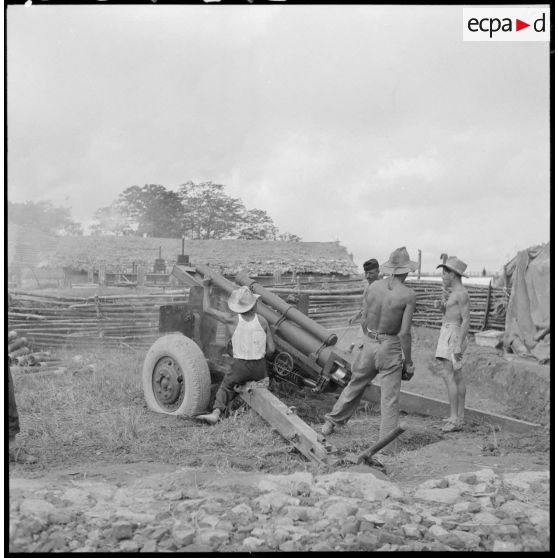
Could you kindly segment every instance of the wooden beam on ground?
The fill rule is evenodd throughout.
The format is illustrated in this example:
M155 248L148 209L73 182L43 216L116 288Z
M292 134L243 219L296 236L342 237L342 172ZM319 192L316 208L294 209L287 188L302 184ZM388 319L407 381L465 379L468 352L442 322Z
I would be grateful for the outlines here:
M288 407L264 387L257 387L256 382L250 382L237 388L241 398L288 441L294 445L309 460L319 464L325 464L330 462L330 453L336 449L325 443L325 438L319 434L296 415L296 411Z
M400 410L404 411L411 414L440 417L444 418L449 416L450 412L450 407L448 402L401 390L400 395ZM542 428L542 425L525 421L466 407L465 410L465 418L500 426L504 430L517 433L528 433L534 430ZM371 385L366 389L362 399L372 402L380 402L381 391L379 386Z

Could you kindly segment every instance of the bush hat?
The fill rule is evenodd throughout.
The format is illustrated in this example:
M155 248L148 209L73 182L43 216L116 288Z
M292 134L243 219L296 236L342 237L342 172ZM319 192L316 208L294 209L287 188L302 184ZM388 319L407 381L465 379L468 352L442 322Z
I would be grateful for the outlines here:
M406 247L400 247L391 253L388 261L380 266L380 272L387 275L395 275L409 273L418 269L418 263L410 260Z
M463 277L467 278L468 277L464 272L468 265L454 256L449 256L445 262L437 266L437 268L442 267L454 272Z
M260 296L251 292L248 286L242 286L231 292L228 301L228 306L233 312L240 313L246 312L252 309Z
M366 261L365 261L363 265L363 268L365 272L379 268L379 264L377 260L375 259L370 259Z

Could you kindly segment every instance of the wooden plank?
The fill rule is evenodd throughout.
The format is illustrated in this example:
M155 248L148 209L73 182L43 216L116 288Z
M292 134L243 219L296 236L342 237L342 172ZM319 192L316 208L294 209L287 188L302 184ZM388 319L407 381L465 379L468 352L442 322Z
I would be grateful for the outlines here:
M401 390L400 395L400 410L404 411L411 414L416 414L425 416L448 417L450 413L450 407L448 402ZM500 426L504 430L517 433L528 433L534 430L542 428L542 425L487 412L472 408L465 407L465 418ZM365 391L362 399L372 402L380 402L380 387L375 385L370 385Z
M254 381L237 388L241 398L288 441L294 445L302 454L315 463L321 464L330 463L330 452L336 450L330 446L324 445L325 439L323 435L319 434L296 415L295 411L287 406L265 388L261 387L256 387Z

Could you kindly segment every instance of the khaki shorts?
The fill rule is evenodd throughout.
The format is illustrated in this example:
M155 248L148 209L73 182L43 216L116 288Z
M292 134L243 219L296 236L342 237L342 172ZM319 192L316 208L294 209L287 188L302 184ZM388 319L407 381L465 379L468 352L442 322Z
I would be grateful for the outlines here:
M456 361L454 354L461 352L460 340L461 326L453 323L443 323L441 329L435 355L436 359L444 359L452 362L454 370L458 370L462 368L462 361ZM467 342L466 338L464 351L466 350Z

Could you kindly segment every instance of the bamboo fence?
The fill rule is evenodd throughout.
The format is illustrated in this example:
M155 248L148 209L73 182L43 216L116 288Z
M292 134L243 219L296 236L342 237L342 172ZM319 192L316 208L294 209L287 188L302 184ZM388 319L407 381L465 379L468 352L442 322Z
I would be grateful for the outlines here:
M125 346L136 348L144 348L149 346L158 338L159 306L187 302L188 289L160 293L98 296L89 298L48 295L19 291L9 291L12 304L8 312L9 330L14 329L26 337L34 350L57 347ZM308 295L308 316L328 328L345 327L349 318L357 313L362 304L362 282L346 282L329 288L299 289L292 285L284 285L268 288L281 297L295 294ZM470 327L472 333L488 329L504 330L508 294L504 288L468 285L471 318ZM440 326L442 315L440 311L434 308L434 303L441 298L441 282L407 281L406 284L416 292L417 302L413 325L436 328Z

